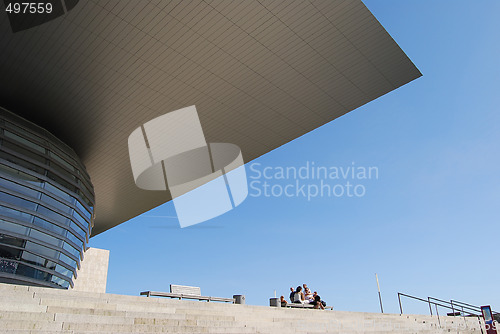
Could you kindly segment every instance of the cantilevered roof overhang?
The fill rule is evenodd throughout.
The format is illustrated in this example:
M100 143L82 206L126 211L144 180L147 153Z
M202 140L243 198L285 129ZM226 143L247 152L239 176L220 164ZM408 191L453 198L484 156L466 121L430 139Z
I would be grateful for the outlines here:
M196 104L207 142L228 142L240 146L245 162L250 161L320 126L421 76L420 72L360 0L318 0L160 1L88 0L80 2L64 16L27 30L13 33L6 16L0 14L0 105L44 127L74 148L85 164L95 187L96 199L96 218L93 236L170 200L168 192L145 191L136 187L131 171L126 138L138 126L162 114Z

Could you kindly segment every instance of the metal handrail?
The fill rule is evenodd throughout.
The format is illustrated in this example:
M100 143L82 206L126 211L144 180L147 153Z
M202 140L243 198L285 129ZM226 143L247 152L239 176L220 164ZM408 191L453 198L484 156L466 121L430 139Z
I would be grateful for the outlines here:
M450 301L453 302L457 304L461 304L475 308L480 309L480 307L474 305L459 301L453 300Z
M484 333L482 328L480 319L481 317L481 311L480 307L473 305L457 301L450 300L450 302L439 299L432 297L427 297L427 300L398 292L398 297L401 315L403 314L401 299L401 295L402 296L425 302L429 304L430 315L432 316L432 309L431 305L435 305L438 322L440 327L441 327L440 319L438 311L438 306L452 310L454 317L456 314L453 302L455 305L461 308L462 313L460 315L464 317L465 321L465 313L469 313L469 316L477 317L482 334ZM464 310L464 308L478 312L479 309L479 314L474 313ZM494 315L499 313L491 311Z
M430 313L432 316L432 305L439 306L444 308L451 309L454 314L455 312L455 305L459 307L456 309L461 309L462 313L466 313L473 316L477 316L481 315L481 308L478 306L454 300L447 301L432 297L427 297L427 300L410 295L398 292L398 298L400 309L400 314L403 314L401 299L401 296L407 297L413 299L425 302L425 303L429 304ZM492 314L500 314L500 313L493 311L492 310Z
M414 299L428 303L430 308L430 302L426 300L413 296L398 292L398 298L400 310L400 314L403 314L401 299L400 297L403 296ZM431 310L431 314L432 316L432 312Z
M466 305L463 307L468 306L472 308L474 308L478 311L477 312L481 313L482 312L480 307L478 306L473 305L463 302L454 300L450 300L450 302L460 306ZM500 314L500 313L492 310L492 314Z
M481 313L480 308L476 308L476 309L470 307L459 305L456 306L460 306L462 310L462 313L467 313L470 315L471 315L477 316L479 314L474 313L464 310L464 308L475 312L479 312L480 315ZM455 313L455 309L454 306L453 301L450 301L450 302L439 299L432 297L428 297L428 299L436 300L444 303L449 305L451 306L446 306L446 308L451 309L453 313Z
M431 305L433 305L451 309L451 307L437 302L433 302L429 299L434 299L440 301L442 301L435 298L430 297L429 296L427 300L413 296L398 292L398 297L400 309L400 314L403 314L402 305L400 296L403 296L417 300L422 301L429 304L430 314L433 315ZM468 313L472 315L477 315L472 313L466 311ZM450 303L445 301L444 301L446 303Z

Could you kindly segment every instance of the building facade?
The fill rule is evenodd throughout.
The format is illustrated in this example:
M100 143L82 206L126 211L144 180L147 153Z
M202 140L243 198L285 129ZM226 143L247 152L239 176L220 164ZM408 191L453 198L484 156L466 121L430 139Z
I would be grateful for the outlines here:
M85 261L82 262L80 268L77 272L78 276L74 278L74 285L72 290L77 291L99 293L106 293L107 280L108 270L110 251L108 250L91 247L85 251Z
M0 282L34 285L66 289L73 286L73 281L88 243L93 224L94 192L90 178L75 152L49 132L26 120L0 107Z

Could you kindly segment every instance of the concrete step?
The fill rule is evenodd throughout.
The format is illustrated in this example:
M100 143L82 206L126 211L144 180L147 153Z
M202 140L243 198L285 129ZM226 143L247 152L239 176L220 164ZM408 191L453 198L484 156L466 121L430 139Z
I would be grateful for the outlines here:
M20 320L10 320L0 319L0 328L7 330L11 329L16 330L14 329L23 330L33 330L56 331L61 331L63 328L62 323L58 322L54 322L53 320L32 320L28 319Z
M44 299L40 299L40 305L47 306L71 307L76 308L102 309L107 310L116 310L118 305L114 304L109 304L105 302L91 302L83 300L74 299L52 298L46 298Z
M48 306L44 305L40 305L32 302L28 303L7 302L3 302L2 298L1 300L0 298L0 310L3 311L24 312L46 312Z
M95 315L104 316L126 316L128 312L122 311L112 310L106 309L90 308L74 307L52 306L46 306L47 312L52 314L56 313L75 314Z
M138 296L126 296L80 292L33 287L0 284L0 333L56 333L79 334L113 333L120 334L143 333L227 333L239 334L254 333L287 334L339 333L352 334L364 333L383 334L430 334L453 333L464 334L481 333L477 319L449 317L418 315L405 315L273 308L261 306L224 304L162 298L149 298Z
M72 331L67 331L63 330L59 331L55 330L33 330L13 329L2 329L2 334L74 334L74 332Z
M17 320L22 320L29 319L35 321L43 320L48 321L53 321L56 315L52 314L43 312L34 312L12 311L7 311L3 310L0 314L0 320L10 320L8 321Z
M106 333L138 332L156 332L179 333L256 333L255 328L245 327L201 327L194 325L177 325L173 324L163 325L133 324L134 325L124 324L107 324L85 323L63 323L63 329L67 330L91 332Z

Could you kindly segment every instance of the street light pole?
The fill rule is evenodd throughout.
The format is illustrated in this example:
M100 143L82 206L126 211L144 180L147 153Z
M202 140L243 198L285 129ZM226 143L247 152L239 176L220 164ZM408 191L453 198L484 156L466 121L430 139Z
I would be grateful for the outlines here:
M380 288L379 284L378 275L375 273L377 284L379 300L380 303L381 313L384 313L382 303Z

